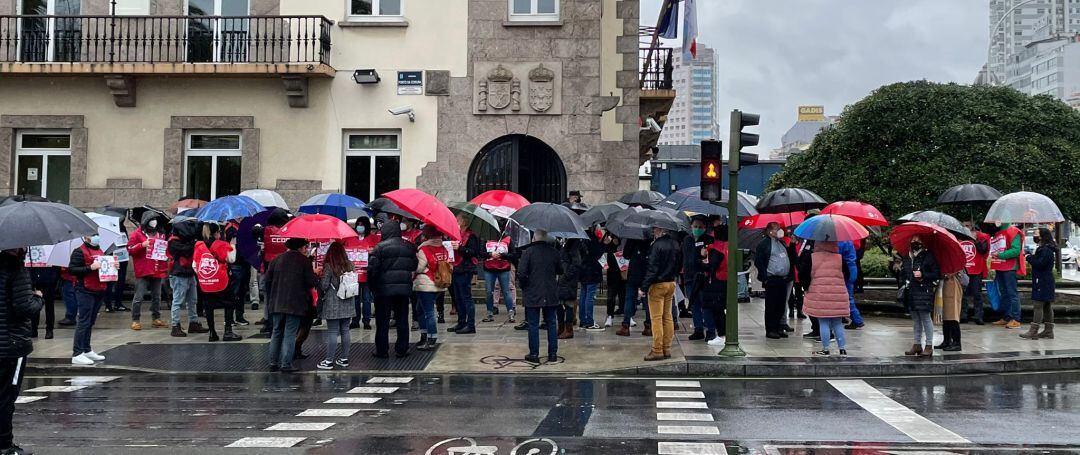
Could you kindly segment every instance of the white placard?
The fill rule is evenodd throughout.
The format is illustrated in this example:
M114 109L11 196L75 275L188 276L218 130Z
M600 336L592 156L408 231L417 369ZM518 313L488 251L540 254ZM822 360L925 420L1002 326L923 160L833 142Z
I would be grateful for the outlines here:
M157 238L150 239L150 244L148 258L157 261L165 261L168 259L167 254L167 241Z
M107 255L96 257L94 261L100 265L98 271L99 277L99 281L104 282L113 282L118 281L119 273L119 262L115 256Z

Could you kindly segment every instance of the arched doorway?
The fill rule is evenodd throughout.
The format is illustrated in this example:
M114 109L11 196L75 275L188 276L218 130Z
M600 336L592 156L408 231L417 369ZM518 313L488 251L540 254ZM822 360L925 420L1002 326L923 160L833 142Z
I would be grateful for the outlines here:
M513 191L534 202L562 202L566 196L566 173L564 165L556 152L544 142L534 137L523 135L508 135L499 138L485 145L474 159L470 167L468 177L468 190L470 199L486 191L498 189Z

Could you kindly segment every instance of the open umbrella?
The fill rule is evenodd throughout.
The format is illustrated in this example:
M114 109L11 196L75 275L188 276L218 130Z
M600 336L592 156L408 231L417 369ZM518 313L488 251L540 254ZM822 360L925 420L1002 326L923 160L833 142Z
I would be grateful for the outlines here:
M307 214L295 218L287 223L281 228L280 235L287 238L297 238L323 242L358 237L357 233L347 223L336 217L322 214Z
M606 220L605 230L618 237L628 239L645 240L649 235L649 226L642 223L640 219L631 222L630 218L649 209L633 206L613 214Z
M313 196L299 206L298 212L310 214L324 214L333 216L343 220L353 219L362 216L367 215L367 206L359 199L345 194L337 193L326 193Z
M147 212L153 212L160 216L160 223L166 223L171 219L166 212L149 205L144 205L140 207L134 207L129 210L127 219L131 221L132 223L137 224L141 221L143 214Z
M639 190L634 192L628 193L619 198L618 202L630 205L646 206L652 208L657 206L665 197L664 195L658 192L646 190Z
M958 237L974 240L974 235L957 219L949 215L940 212L932 211L918 211L900 217L897 221L906 222L923 222L939 226L949 231Z
M120 228L120 218L113 216L90 212L85 214L98 226L96 233L99 237L99 246L103 252L115 246L126 248L125 237ZM81 238L75 238L53 245L46 261L48 265L67 267L70 263L70 258L73 251L82 246L83 242Z
M568 208L560 204L544 203L533 203L515 212L510 218L524 227L532 231L541 230L554 237L587 239L586 227L578 215Z
M98 231L98 225L79 210L64 204L45 202L27 202L13 202L0 208L0 250L41 245L50 245L84 236L92 236Z
M865 238L869 236L867 229L857 222L842 215L819 215L807 219L796 228L794 234L799 238L818 241L852 241Z
M170 206L169 211L175 214L178 214L189 210L198 209L208 204L208 202L203 200L191 198L182 198Z
M721 190L721 200L715 203L701 199L700 187L696 186L682 189L673 193L659 203L658 207L666 207L693 214L711 216L727 216L728 190ZM755 203L745 193L737 192L738 198L738 216L742 217L757 214Z
M643 225L649 228L658 228L673 232L689 232L689 224L687 220L670 211L649 209L631 214L627 219L628 222Z
M240 195L249 197L265 207L270 208L275 207L289 210L287 204L281 195L275 191L264 189L252 189L241 192Z
M241 257L249 264L257 268L261 268L261 259L259 239L254 238L252 234L253 228L257 225L265 227L274 209L269 209L252 216L244 218L239 225L237 236L237 253Z
M224 222L230 220L241 219L259 213L267 209L251 198L246 196L237 195L235 196L225 196L214 200L204 206L197 211L194 216L201 221L208 222Z
M530 204L528 200L519 194L505 190L491 190L478 195L469 202L475 204L488 211L493 215L504 218L507 218L518 210Z
M856 221L866 227L875 226L888 226L889 222L875 206L866 203L854 201L839 201L830 204L821 210L821 214L830 214L843 215Z
M498 239L502 237L501 230L497 221L492 214L480 206L473 203L456 203L449 206L449 209L456 215L464 218L467 224L467 227L472 233L485 240Z
M759 212L764 213L780 213L798 211L804 211L814 209L821 209L828 205L825 200L813 192L809 190L798 188L785 188L770 192L763 196L758 202L756 207Z
M119 207L107 205L101 207L96 210L96 212L101 214L110 216L114 216L122 220L128 219L129 209L124 207Z
M21 195L16 195L5 197L2 199L0 199L0 206L3 206L19 202L50 202L49 200L43 197L36 195L26 194Z
M594 206L580 215L581 218L584 223L589 226L605 223L610 216L628 207L628 205L618 202L611 203Z
M922 243L934 256L940 268L942 273L949 274L958 272L964 268L966 263L966 257L962 246L953 234L939 226L924 222L908 222L895 227L890 234L890 242L895 250L901 255L909 255L910 242L912 237L918 235Z
M999 222L1006 223L1025 223L1030 224L1063 222L1064 218L1060 210L1052 200L1044 195L1027 191L1007 194L998 199L990 208L984 222L991 223Z
M785 227L795 226L801 223L806 219L806 212L797 211L797 212L766 214L760 214L747 217L740 221L739 225L739 229L765 229L771 223L775 222Z
M950 188L941 194L937 200L937 204L950 204L954 205L976 203L994 202L1002 196L1001 192L987 185L979 184L962 184Z
M417 189L399 189L384 194L383 196L394 203L401 209L411 214L425 224L433 226L452 240L461 241L460 230L455 216L446 205L433 196Z
M384 213L397 215L409 219L418 219L414 215L402 209L392 202L384 197L380 197L372 201L368 206L369 209L377 213Z

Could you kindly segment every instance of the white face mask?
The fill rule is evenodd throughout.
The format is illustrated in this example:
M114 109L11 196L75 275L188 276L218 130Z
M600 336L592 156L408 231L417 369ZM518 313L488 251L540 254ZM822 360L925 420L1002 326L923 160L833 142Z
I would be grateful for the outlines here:
M776 231L775 236L777 239L781 239L784 238L785 234L785 232L781 230L777 230L779 231Z
M361 225L362 226L357 226L356 230L358 234L363 235L366 233L366 229L365 227Z
M402 231L407 231L408 229L408 225L405 223L403 222L399 224L401 232Z
M149 221L148 226L152 229L156 229L157 227L158 222L157 219L153 219Z

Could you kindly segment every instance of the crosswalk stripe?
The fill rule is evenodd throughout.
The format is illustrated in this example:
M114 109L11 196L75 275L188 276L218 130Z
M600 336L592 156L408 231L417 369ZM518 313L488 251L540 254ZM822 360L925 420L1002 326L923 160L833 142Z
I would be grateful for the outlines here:
M391 394L399 390L399 387L356 387L346 392L352 394Z
M655 383L656 387L662 387L685 388L700 388L701 386L700 381L690 381L668 380L657 380Z
M691 413L669 412L657 412L657 420L664 421L695 421L710 422L714 421L713 415L710 413Z
M655 398L686 398L693 399L695 398L704 399L705 397L704 393L700 391L677 391L659 390L655 392Z
M48 398L45 396L20 396L16 398L15 404L26 404L45 399Z
M335 423L329 422L285 422L281 423L278 423L267 428L263 431L323 431L335 425Z
M26 390L26 392L31 393L48 393L52 392L59 393L67 393L76 391L81 390L88 387L84 385L72 385L70 386L42 386L32 389Z
M323 403L326 404L374 404L382 399L378 397L336 397L328 400Z
M298 417L351 417L360 411L360 409L308 409L296 415Z
M699 443L677 442L658 442L658 455L727 455L726 446L722 443Z
M302 437L246 437L225 446L227 448L287 448L292 447L302 442L308 438Z
M719 429L714 426L688 426L666 425L659 425L657 431L660 434L673 434L696 435L719 435Z
M119 376L77 376L64 381L73 385L95 385L110 382L119 379Z
M408 384L415 379L412 377L372 377L365 382L371 384L381 383L402 384Z
M886 423L920 443L966 443L970 441L935 423L888 397L878 390L862 380L829 380L829 384L860 406Z
M677 409L708 409L708 405L704 402L682 401L659 401L655 404L657 408Z

